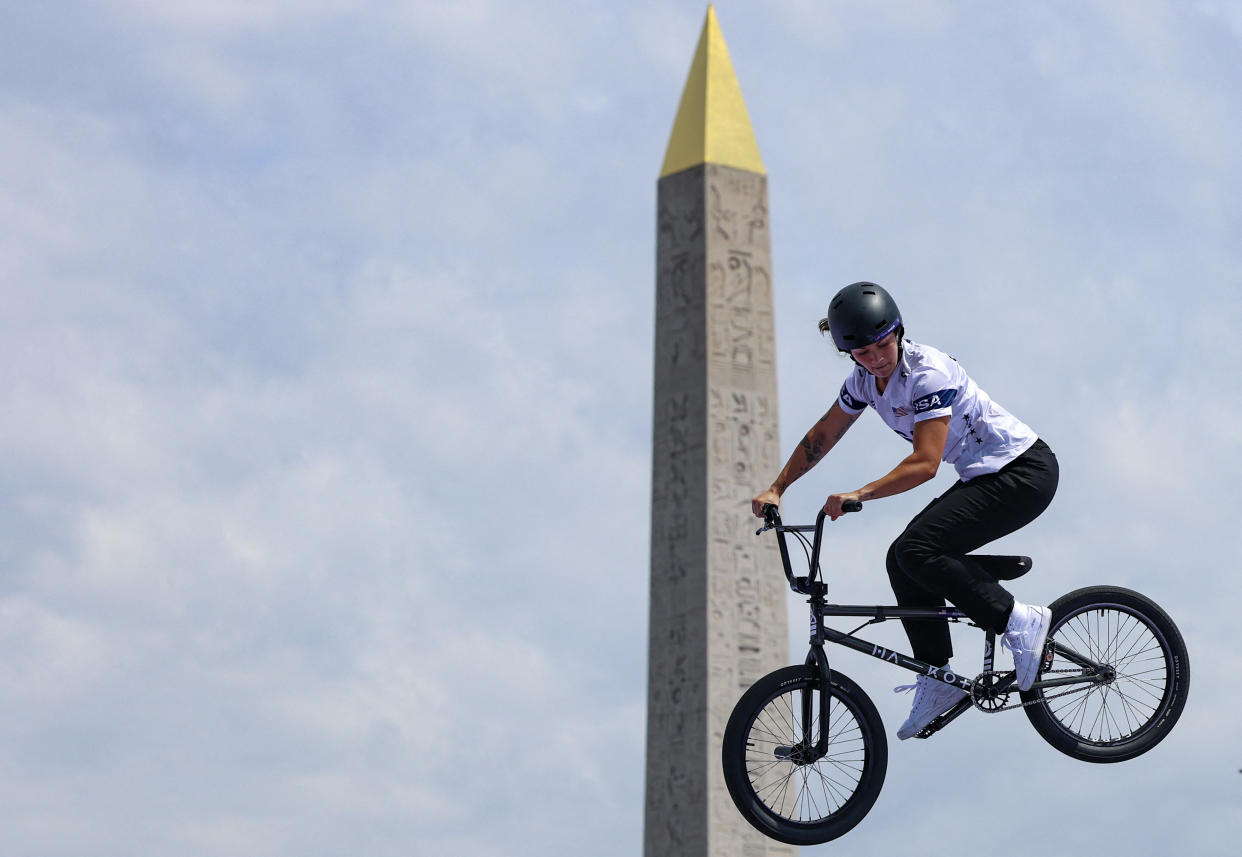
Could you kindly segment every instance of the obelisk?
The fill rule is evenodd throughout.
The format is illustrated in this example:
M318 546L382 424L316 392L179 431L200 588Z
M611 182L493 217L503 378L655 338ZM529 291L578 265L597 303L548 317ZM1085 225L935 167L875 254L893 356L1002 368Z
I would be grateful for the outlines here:
M644 840L646 857L763 857L795 854L796 849L763 837L739 816L724 787L719 746L729 713L744 690L759 677L789 661L784 582L774 538L757 539L749 502L780 470L766 171L713 7L709 6L670 138L658 186L658 214L646 796Z

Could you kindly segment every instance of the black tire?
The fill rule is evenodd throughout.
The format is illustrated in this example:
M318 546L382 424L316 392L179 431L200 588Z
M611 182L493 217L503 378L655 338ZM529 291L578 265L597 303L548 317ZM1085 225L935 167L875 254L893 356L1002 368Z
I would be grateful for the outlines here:
M830 744L827 755L815 762L795 762L788 753L801 739L801 694L812 693L812 735L818 737L820 727L818 713L821 680L816 670L807 666L790 666L761 678L745 693L734 708L723 737L722 758L725 781L735 805L748 822L769 837L793 845L816 845L835 839L855 827L873 806L883 785L887 764L887 743L882 721L873 703L856 683L835 671L831 671Z
M1050 639L1114 669L1114 679L1081 685L1081 689L1066 694L1070 687L1036 687L1020 694L1024 702L1035 702L1024 709L1030 722L1043 738L1063 753L1084 761L1103 763L1125 761L1146 752L1163 740L1176 723L1186 703L1190 674L1188 654L1182 636L1169 616L1153 601L1134 591L1118 587L1097 586L1080 589L1058 598L1051 606ZM1050 670L1075 670L1078 666L1058 653ZM1040 677L1055 678L1055 674L1043 673Z

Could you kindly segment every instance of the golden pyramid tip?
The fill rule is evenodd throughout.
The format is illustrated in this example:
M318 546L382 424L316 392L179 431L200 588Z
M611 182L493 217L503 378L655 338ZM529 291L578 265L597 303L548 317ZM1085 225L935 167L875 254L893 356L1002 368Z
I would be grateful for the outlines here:
M745 104L713 5L709 5L675 120L660 175L662 177L705 163L717 164L763 174L765 171Z

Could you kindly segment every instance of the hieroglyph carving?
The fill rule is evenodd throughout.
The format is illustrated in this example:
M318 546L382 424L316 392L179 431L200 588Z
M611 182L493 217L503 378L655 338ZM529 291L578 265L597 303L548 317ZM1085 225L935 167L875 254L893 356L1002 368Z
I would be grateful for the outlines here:
M652 562L647 774L646 857L715 857L791 855L796 850L767 839L749 827L732 806L719 768L720 743L727 717L742 692L760 676L788 662L784 583L773 539L756 539L749 501L779 469L774 342L765 176L708 164L663 178L659 185L653 455Z

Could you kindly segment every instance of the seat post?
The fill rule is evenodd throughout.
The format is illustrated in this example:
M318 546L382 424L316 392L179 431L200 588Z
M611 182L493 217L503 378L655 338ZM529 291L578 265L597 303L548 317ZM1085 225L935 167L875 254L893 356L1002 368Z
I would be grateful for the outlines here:
M993 671L995 658L995 651L996 633L988 629L985 634L985 638L983 662L983 672L988 673Z

